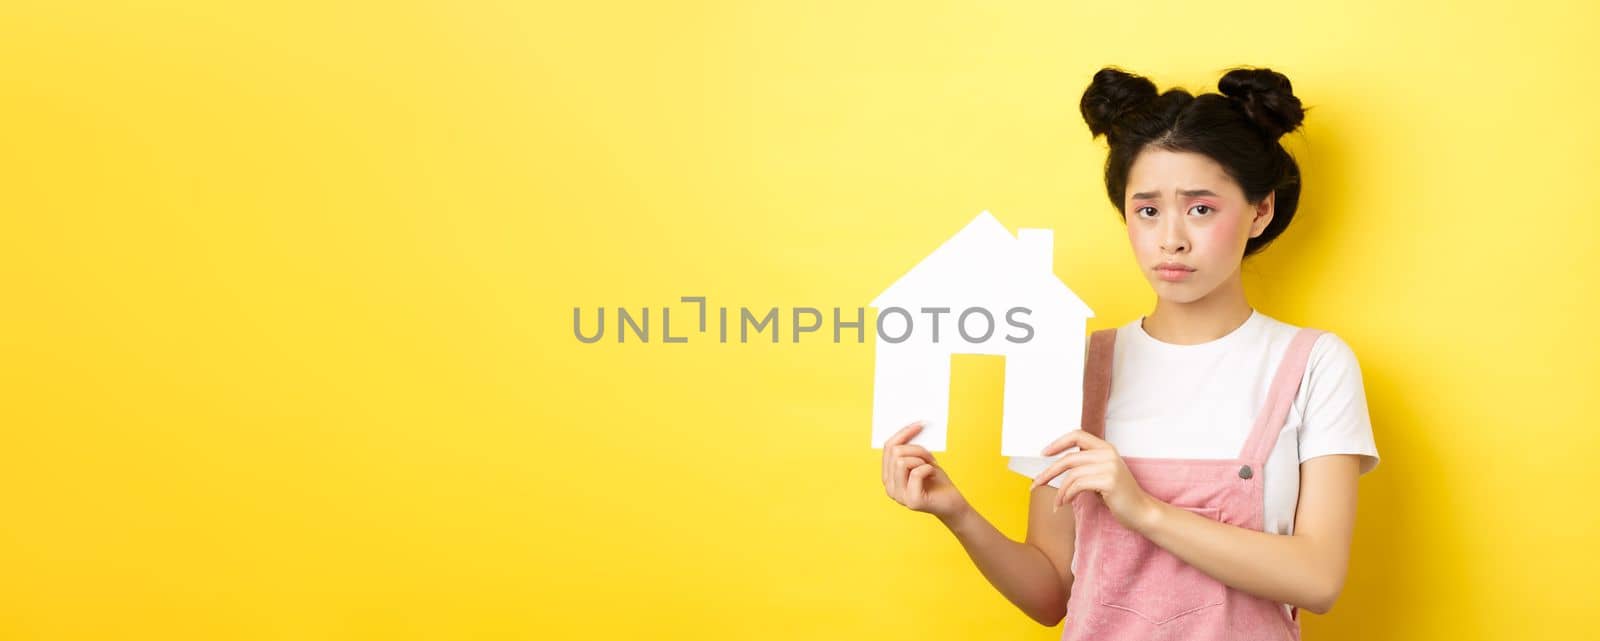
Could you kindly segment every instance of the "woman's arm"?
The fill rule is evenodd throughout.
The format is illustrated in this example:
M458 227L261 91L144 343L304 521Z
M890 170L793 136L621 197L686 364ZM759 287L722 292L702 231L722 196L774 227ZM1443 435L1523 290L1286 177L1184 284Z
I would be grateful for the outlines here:
M1176 556L1224 584L1267 599L1288 603L1318 614L1328 613L1342 589L1346 574L1357 504L1357 482L1360 458L1356 455L1324 455L1302 462L1300 492L1292 535L1273 534L1222 523L1152 498L1150 508L1131 527Z
M1070 509L1058 514L1051 509L1055 490L1049 487L1031 492L1027 542L1019 543L1008 539L977 513L955 487L954 483L926 448L908 443L924 427L920 421L904 427L886 441L883 453L882 480L889 497L910 509L934 514L954 533L983 575L1009 600L1032 618L1047 626L1053 626L1063 618L1067 592L1071 583L1070 569L1075 523Z
M1063 455L1033 479L1035 489L1061 474L1066 479L1053 501L1054 505L1067 505L1077 493L1091 491L1098 493L1117 520L1216 580L1239 590L1322 614L1330 610L1343 586L1355 516L1360 457L1352 454L1323 455L1308 459L1301 464L1301 483L1293 535L1278 535L1222 523L1155 499L1139 486L1114 446L1080 428L1056 440L1042 452L1045 457L1078 446L1079 451Z
M1031 618L1045 626L1056 626L1065 615L1073 578L1070 570L1075 540L1075 521L1072 509L1052 510L1057 489L1050 487L1039 487L1030 492L1028 529L1025 541L1020 543L1009 539L969 506L952 516L940 519L958 539L983 576L1004 596Z

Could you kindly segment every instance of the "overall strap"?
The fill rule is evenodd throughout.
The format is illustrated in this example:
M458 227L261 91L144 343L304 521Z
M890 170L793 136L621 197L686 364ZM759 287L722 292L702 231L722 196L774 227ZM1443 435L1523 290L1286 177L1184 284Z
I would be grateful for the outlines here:
M1299 389L1311 349L1316 340L1325 331L1309 328L1302 328L1294 336L1276 372L1267 397L1257 415L1249 437L1243 447L1239 458L1248 461L1264 462L1275 445L1277 438Z
M1104 431L1107 405L1109 399L1116 328L1109 328L1093 332L1090 337L1087 352L1083 381L1081 428L1099 438L1104 438Z

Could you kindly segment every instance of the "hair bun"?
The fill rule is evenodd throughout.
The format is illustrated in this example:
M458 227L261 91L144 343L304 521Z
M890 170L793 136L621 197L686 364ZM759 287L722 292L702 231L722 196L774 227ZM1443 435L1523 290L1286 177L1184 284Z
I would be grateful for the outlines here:
M1106 135L1110 139L1117 123L1125 115L1153 101L1157 96L1157 89L1154 83L1147 78L1112 67L1105 67L1098 71L1080 100L1080 110L1093 136Z
M1293 93L1289 79L1282 74L1266 68L1235 68L1228 71L1218 82L1218 91L1241 106L1245 113L1273 140L1298 128L1304 119L1304 110L1301 102Z

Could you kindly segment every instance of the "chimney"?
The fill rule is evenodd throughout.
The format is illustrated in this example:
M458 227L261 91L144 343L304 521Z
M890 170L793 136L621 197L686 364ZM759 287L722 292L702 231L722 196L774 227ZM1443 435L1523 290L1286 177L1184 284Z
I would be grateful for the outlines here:
M1053 229L1039 229L1023 228L1018 230L1018 246L1020 255L1026 268L1038 273L1053 274Z

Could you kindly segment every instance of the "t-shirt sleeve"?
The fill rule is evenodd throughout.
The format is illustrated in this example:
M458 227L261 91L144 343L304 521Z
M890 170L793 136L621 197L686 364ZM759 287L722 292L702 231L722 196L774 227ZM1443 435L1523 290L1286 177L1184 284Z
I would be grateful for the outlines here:
M1361 456L1360 475L1374 470L1379 461L1359 364L1353 351L1342 338L1330 332L1320 337L1314 345L1307 364L1302 425L1298 433L1299 458L1301 462L1320 456L1336 454L1353 454Z

